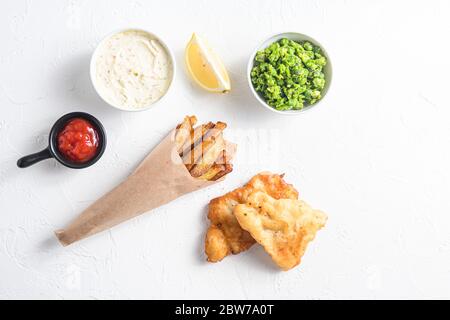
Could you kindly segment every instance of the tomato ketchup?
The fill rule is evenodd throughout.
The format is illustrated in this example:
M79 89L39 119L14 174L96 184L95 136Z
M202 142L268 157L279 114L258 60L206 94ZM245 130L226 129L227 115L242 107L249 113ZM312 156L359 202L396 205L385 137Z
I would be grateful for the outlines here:
M92 159L97 153L99 142L98 134L94 126L87 120L80 118L76 118L69 121L58 135L58 150L69 160L79 163L83 163Z

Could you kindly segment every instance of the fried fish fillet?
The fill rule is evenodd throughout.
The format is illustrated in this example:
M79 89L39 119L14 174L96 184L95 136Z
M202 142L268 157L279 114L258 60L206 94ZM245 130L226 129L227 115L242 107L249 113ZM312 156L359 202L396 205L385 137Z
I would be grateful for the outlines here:
M303 201L292 199L275 199L265 193L260 191L255 191L249 196L246 204L240 204L235 207L234 213L241 227L250 233L253 238L268 252L276 264L282 269L286 271L291 269L299 264L309 242L315 238L316 234L325 224L327 220L326 214L318 210L313 209Z
M206 235L205 250L209 262L217 262L221 260L229 254L237 254L249 248L256 242L249 233L241 228L233 212L235 205L246 203L249 195L255 191L261 191L266 193L276 199L298 199L298 193L292 185L286 183L283 179L283 175L267 173L261 173L254 177L243 187L237 189L223 196L212 200L209 205L208 217L211 223Z

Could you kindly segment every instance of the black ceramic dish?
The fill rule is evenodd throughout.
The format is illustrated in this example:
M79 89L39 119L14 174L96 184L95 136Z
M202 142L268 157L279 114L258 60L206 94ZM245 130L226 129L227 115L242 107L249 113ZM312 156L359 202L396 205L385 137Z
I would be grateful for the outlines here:
M47 159L54 158L64 166L74 169L81 169L89 167L98 161L105 151L107 141L106 138L106 132L102 124L93 116L89 114L81 112L74 112L65 115L58 120L51 129L49 137L49 146L41 152L26 156L18 160L17 166L21 168L25 168ZM58 135L64 128L67 123L74 118L81 118L90 122L95 128L98 134L99 144L96 155L89 161L81 163L71 161L61 154L58 148Z

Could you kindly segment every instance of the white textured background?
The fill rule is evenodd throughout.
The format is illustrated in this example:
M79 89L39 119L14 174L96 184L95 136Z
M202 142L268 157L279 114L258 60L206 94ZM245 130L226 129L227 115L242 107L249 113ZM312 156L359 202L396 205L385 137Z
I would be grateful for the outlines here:
M288 298L450 298L450 106L449 101L450 5L448 1L161 1L120 1L2 0L0 9L0 298ZM59 247L51 232L65 225L83 209L129 174L146 154L185 114L195 114L202 120L222 120L227 121L242 149L235 172L223 184L182 198L149 214L68 248ZM287 173L285 178L299 188L302 198L329 214L329 223L310 247L300 267L285 274L277 270L261 248L255 246L247 252L214 265L206 263L202 248L206 226L206 206L209 200L244 183L261 169ZM142 27L161 35L177 55L178 75L167 99L153 110L137 114L120 112L107 107L96 95L89 81L88 70L89 58L99 40L113 30L132 26ZM246 82L245 71L249 54L259 42L274 32L291 30L309 34L323 43L333 60L334 81L326 100L315 110L298 117L283 117L262 109L251 95ZM108 129L108 150L98 164L86 170L73 172L49 160L23 171L15 167L20 156L45 148L52 123L63 114L76 110L87 111L98 117ZM223 97L205 93L190 83L183 70L183 50L193 30L205 36L221 55L231 74L234 88L231 94ZM279 152L277 158L262 154L253 162L243 155L255 145L267 129L280 144L270 146Z

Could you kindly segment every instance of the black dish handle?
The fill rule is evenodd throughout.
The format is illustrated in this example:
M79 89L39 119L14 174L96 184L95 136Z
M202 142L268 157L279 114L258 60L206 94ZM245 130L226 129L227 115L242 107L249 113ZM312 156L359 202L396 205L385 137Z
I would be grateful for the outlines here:
M26 156L22 158L17 161L17 166L20 168L26 168L35 164L43 160L48 159L53 157L48 147L46 149L40 152Z

